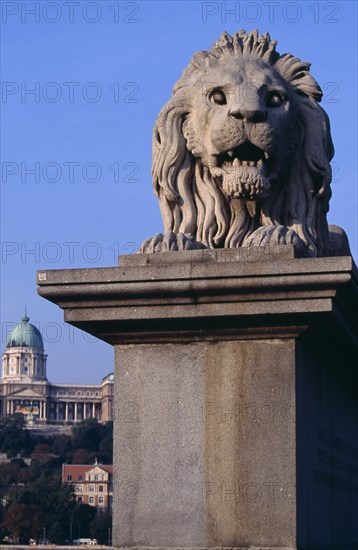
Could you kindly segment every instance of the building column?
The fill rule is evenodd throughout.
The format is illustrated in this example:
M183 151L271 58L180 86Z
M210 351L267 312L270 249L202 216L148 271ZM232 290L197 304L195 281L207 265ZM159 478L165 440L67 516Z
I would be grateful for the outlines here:
M42 401L39 401L39 419L42 419L43 410L42 409Z
M65 421L68 421L68 402L65 402Z
M55 419L56 421L59 420L59 402L56 402L55 411Z
M78 413L77 409L77 405L78 405L76 401L74 404L74 421L77 422L77 413Z
M92 417L95 418L95 403L92 403Z
M47 419L47 404L45 400L43 403L43 416L46 421Z

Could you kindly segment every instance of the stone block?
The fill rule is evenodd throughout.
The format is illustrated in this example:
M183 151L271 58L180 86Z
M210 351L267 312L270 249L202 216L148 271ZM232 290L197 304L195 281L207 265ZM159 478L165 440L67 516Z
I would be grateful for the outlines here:
M297 259L291 246L244 250L204 250L120 257L118 268L38 272L39 293L65 309L65 320L115 346L115 474L116 478L113 537L114 546L128 548L195 549L338 549L352 550L358 547L358 480L357 271L350 257Z

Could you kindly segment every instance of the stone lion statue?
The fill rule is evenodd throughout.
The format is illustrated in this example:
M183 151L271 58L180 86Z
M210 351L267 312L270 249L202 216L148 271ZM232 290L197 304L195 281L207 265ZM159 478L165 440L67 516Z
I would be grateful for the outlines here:
M310 64L288 54L279 55L268 33L260 36L257 31L249 32L241 31L231 36L225 32L210 50L196 53L174 88L172 97L159 114L153 133L153 163L152 167L154 191L158 197L164 225L164 234L160 233L142 243L140 252L150 252L204 248L263 246L267 244L294 244L301 256L343 255L349 252L346 235L340 228L333 225L329 231L326 218L329 206L331 174L330 162L334 153L328 116L318 103L322 97L322 90L309 72Z

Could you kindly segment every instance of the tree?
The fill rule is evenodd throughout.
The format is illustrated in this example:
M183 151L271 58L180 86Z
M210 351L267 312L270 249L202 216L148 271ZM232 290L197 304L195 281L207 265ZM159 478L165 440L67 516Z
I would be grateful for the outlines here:
M43 515L38 507L34 505L28 506L24 504L15 502L11 504L4 516L3 526L9 531L13 539L14 543L27 544L30 537L31 538L38 538L41 533L43 519Z
M74 451L72 458L72 463L75 464L86 464L90 463L91 458L91 454L89 453L87 449L81 448Z
M52 456L52 447L48 444L44 443L40 443L35 446L32 453L31 457L36 460L38 460L41 464L49 460L51 460Z
M53 453L62 457L65 457L72 447L72 438L69 436L65 434L60 434L55 437L53 442L52 449Z
M78 538L83 537L90 537L90 526L93 519L96 514L96 508L84 503L80 503L76 505L73 511L73 525L77 526L78 534ZM74 533L76 532L74 529Z
M6 487L11 484L18 483L20 478L20 472L22 468L19 463L8 462L6 463L0 464L0 487Z
M110 514L103 512L98 512L93 519L90 526L90 530L92 538L95 538L99 544L105 544L110 543L111 536L112 518Z
M14 457L20 452L27 454L31 447L31 443L28 431L25 428L25 421L23 415L18 412L13 415L5 417L0 421L0 440L1 450L7 454L8 458Z
M108 519L106 514L96 519L96 507L78 503L70 485L62 483L62 464L65 460L69 462L91 464L96 456L107 463L111 462L113 423L100 424L94 419L89 419L73 427L71 435L61 435L54 437L30 436L25 427L24 418L20 413L0 420L0 448L11 455L24 451L29 455L33 449L31 462L29 466L21 459L17 458L0 465L0 487L5 505L0 511L0 530L1 538L11 535L15 542L28 542L29 538L38 538L42 533L42 528L45 527L48 538L54 543L62 544L70 538L70 530L73 538L80 536L90 536L91 529L96 529L96 539L106 542L108 538Z
M114 433L110 432L102 439L99 445L100 456L102 461L105 463L110 464L113 462L113 434Z
M96 418L88 418L72 427L73 446L77 448L84 448L90 451L97 450L101 441L105 434L105 427L101 424L100 424Z

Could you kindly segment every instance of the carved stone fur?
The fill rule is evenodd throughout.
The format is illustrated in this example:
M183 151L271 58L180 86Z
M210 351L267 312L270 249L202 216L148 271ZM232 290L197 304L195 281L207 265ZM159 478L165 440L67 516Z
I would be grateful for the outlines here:
M154 190L159 200L165 234L160 233L142 243L141 252L150 252L199 248L236 247L257 245L294 243L302 256L324 256L330 254L329 233L326 216L329 208L331 174L330 161L334 154L328 116L318 103L322 97L322 90L309 72L310 64L288 54L280 55L268 33L262 36L256 31L248 33L241 31L231 36L225 32L210 50L196 53L174 88L172 97L159 114L153 133L153 160L152 169ZM334 253L347 253L346 236L334 229Z

